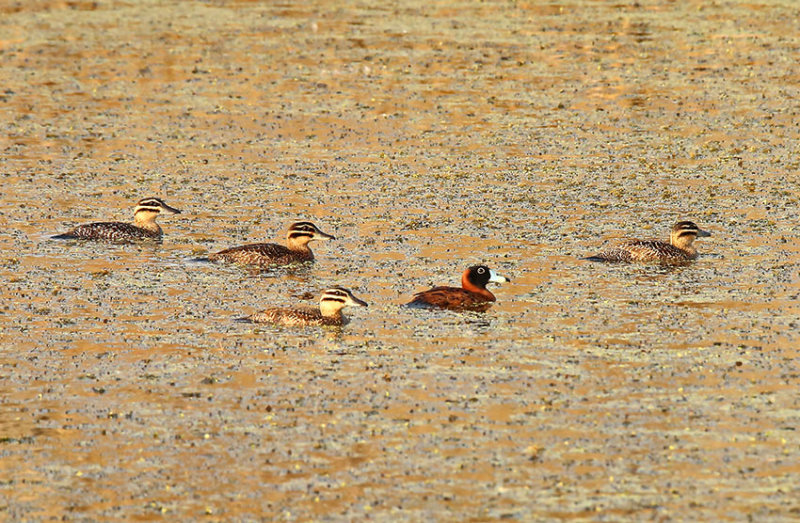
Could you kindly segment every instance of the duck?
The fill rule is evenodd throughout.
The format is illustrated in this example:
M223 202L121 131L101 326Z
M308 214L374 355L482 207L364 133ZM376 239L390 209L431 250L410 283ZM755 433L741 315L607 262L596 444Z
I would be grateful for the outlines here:
M467 268L462 275L462 287L437 286L415 294L413 298L406 306L417 307L430 307L454 310L470 309L475 310L486 310L497 298L485 287L489 283L498 283L511 282L509 278L498 274L485 265L476 265Z
M596 255L585 258L585 260L599 262L655 262L665 264L677 264L689 262L697 258L698 254L693 242L699 237L710 237L711 233L701 229L693 221L680 221L672 227L669 242L653 239L628 239Z
M99 222L80 225L65 233L54 236L51 238L62 240L74 239L83 240L95 240L119 242L162 241L163 231L156 221L159 214L180 214L181 211L168 205L160 198L150 197L139 200L134 210L134 223L118 222Z
M273 243L258 243L239 246L226 249L208 256L208 260L214 262L223 262L262 267L273 267L314 261L314 256L308 245L310 241L336 239L333 235L325 233L312 223L307 221L299 221L290 225L287 232L287 242L286 246Z
M240 321L255 323L267 323L292 327L303 326L342 326L350 321L341 313L343 308L349 306L368 307L367 303L353 295L352 291L343 287L333 287L323 291L319 303L319 308L304 307L300 308L269 308L244 318L240 318Z

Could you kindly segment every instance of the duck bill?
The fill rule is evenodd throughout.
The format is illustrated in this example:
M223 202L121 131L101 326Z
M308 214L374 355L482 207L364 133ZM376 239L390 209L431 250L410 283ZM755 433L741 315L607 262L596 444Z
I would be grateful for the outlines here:
M336 240L335 236L325 233L321 231L318 230L314 232L313 237L312 239L317 240Z
M172 207L166 204L162 204L162 212L163 212L167 214L181 214L181 210Z
M368 304L364 301L359 299L352 296L350 296L347 304L351 306L368 307Z
M710 237L711 235L711 233L707 231L698 229L697 237Z
M500 275L496 273L492 270L490 270L490 275L489 282L498 283L502 283L509 282L512 281L508 278L504 276Z

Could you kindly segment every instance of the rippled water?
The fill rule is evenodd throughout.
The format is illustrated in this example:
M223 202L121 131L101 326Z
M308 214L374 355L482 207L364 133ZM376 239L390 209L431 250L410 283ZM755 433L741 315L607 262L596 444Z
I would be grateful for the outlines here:
M206 519L553 520L566 519L789 520L800 516L800 457L798 377L798 111L800 10L793 2L735 3L683 2L403 2L386 8L357 3L161 2L41 2L0 5L0 225L0 319L0 452L4 519ZM318 260L312 267L261 273L193 261L208 252L252 241L283 241L287 225L308 218L338 240L312 244ZM605 266L579 260L619 236L665 237L677 219L692 219L714 235L698 241L699 261L685 267ZM108 245L50 241L49 236L86 221L130 219L136 200L154 194L184 211L160 220L166 235L162 245ZM349 287L371 307L349 311L351 323L342 329L292 329L238 324L233 319L268 306L304 304L330 284ZM513 282L491 288L499 300L486 314L412 310L401 307L414 293L437 284L456 285L465 266L485 262Z

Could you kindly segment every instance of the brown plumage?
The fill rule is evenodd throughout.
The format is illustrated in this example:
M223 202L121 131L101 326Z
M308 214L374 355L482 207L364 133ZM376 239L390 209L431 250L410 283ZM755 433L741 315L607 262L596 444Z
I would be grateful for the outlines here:
M359 306L366 307L367 303L355 297L350 290L340 287L334 287L323 292L319 304L319 308L304 307L300 308L272 308L261 311L242 320L257 323L269 323L287 326L338 326L343 325L349 321L342 313L342 309L347 306Z
M675 264L684 263L696 259L698 254L693 242L698 237L706 237L711 236L709 232L699 229L695 223L688 221L680 221L672 227L669 243L653 239L644 240L638 239L629 239L592 257L585 258L585 260L607 262L656 262L668 264Z
M287 246L271 243L250 244L231 248L207 256L210 261L217 261L262 267L272 267L313 261L314 257L312 252L308 245L313 240L335 239L334 236L322 232L313 224L309 222L296 222L289 227L287 234Z
M178 214L182 211L171 207L158 198L151 197L140 200L134 211L134 223L114 222L100 222L81 225L66 233L54 236L51 238L60 239L100 240L119 242L152 241L161 241L163 233L161 228L156 222L157 216L162 213L169 214Z
M497 299L485 286L490 282L496 283L509 282L508 278L497 274L484 265L468 267L462 274L462 288L440 286L415 294L413 300L406 305L411 306L434 307L455 310L465 309L478 310L485 310Z

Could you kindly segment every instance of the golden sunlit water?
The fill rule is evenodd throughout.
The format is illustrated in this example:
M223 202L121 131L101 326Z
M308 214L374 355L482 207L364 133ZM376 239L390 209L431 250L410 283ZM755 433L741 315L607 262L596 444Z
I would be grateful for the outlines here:
M348 520L410 521L571 520L786 521L800 518L799 272L800 6L791 1L737 2L642 0L635 2L446 2L64 1L36 0L0 3L0 519L113 521ZM260 273L196 260L208 253L249 242L283 242L289 223L309 219L337 239L311 244L318 261L309 267ZM701 257L684 267L598 265L582 260L615 239L633 236L667 238L672 223L691 219L713 235L696 241ZM137 200L155 195L184 212L158 219L166 234L161 245L123 245L55 241L49 237L86 221L130 220ZM342 329L259 327L233 321L269 306L313 305L321 289L339 284L370 304L345 311L352 321ZM484 263L513 281L491 288L499 300L485 313L414 310L400 306L432 285L458 285L464 267Z

